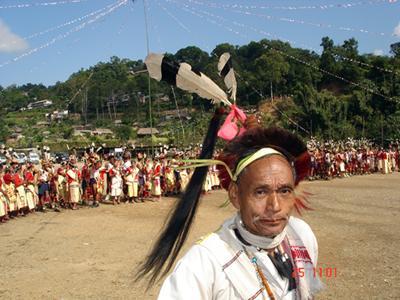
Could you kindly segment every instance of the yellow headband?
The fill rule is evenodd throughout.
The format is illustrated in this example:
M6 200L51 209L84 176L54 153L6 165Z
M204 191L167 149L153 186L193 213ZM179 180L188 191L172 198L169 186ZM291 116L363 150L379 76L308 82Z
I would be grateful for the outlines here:
M207 166L218 165L223 165L227 171L232 181L236 182L240 173L250 164L260 158L270 155L280 155L286 157L282 153L272 148L261 148L261 149L250 155L242 159L237 166L234 175L228 166L225 162L219 160L209 159L194 159L181 160L179 161L190 164L183 166L172 166L177 170L190 168L194 168Z
M276 150L272 148L263 148L246 157L239 162L236 168L236 170L232 177L232 181L236 182L238 177L243 170L249 165L253 162L263 157L270 155L276 154L285 157L283 154Z

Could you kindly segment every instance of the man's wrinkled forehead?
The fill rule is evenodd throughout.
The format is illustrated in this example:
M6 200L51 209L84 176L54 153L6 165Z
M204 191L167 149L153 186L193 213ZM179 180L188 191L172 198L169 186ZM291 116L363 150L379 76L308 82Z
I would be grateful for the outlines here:
M291 164L284 156L275 154L271 154L271 155L263 157L255 161L246 167L241 173L238 177L238 182L244 178L244 177L251 176L250 180L254 181L258 178L262 179L261 178L263 174L263 170L259 169L263 164L263 168L269 168L269 174L278 178L280 174L286 170L290 170L290 171L293 176L293 183L295 180L295 169ZM281 163L272 163L275 161L280 161ZM249 172L249 170L253 170L253 172ZM256 167L258 169L253 169Z

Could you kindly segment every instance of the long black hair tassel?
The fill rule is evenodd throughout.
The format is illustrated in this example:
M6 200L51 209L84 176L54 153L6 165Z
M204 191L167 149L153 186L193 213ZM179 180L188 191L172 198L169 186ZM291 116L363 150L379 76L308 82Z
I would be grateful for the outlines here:
M173 265L187 237L196 213L199 202L203 184L207 174L208 166L196 168L190 180L184 193L180 198L168 220L159 238L146 259L141 266L136 276L136 282L145 276L149 276L148 288L155 282L155 281L169 272ZM209 124L208 130L203 143L203 147L199 159L208 159L212 158L217 137L217 133L220 126L221 117L223 113L223 108L218 108L215 113Z

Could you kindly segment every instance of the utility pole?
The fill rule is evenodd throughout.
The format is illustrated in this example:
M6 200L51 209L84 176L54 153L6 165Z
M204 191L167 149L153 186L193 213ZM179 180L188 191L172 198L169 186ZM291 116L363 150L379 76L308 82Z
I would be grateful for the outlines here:
M270 89L271 101L273 104L273 90L272 81L270 81Z
M180 112L177 101L175 93L173 86L171 86L172 91L175 101L176 108L178 112L178 116L180 121L182 132L182 137L184 141L185 139L185 133L183 124Z
M85 125L87 125L87 118L88 102L88 89L86 86L85 91L85 97L84 95L85 101Z
M384 147L383 141L384 141L383 125L383 113L381 116L381 146Z
M152 108L151 89L151 81L150 74L148 74L148 83L149 103L149 107L150 123L151 143L152 154L154 154L153 135L153 131L152 112ZM146 35L146 42L147 50L147 54L148 56L150 52L149 41L148 26L148 22L147 9L146 0L143 0L143 5L145 21Z

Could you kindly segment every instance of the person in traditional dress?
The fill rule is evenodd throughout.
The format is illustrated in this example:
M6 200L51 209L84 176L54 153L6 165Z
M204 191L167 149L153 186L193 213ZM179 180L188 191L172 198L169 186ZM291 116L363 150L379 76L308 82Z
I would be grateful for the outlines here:
M91 165L87 153L85 153L85 161L82 167L81 172L81 183L82 197L81 195L83 205L89 205L89 196L90 180L90 169Z
M382 173L384 174L388 174L389 172L389 156L387 151L385 150L383 150L381 155L382 157Z
M165 175L164 173L166 184L166 189L165 196L169 196L174 194L175 186L175 178L172 166L169 164L168 164L165 169Z
M132 202L132 197L129 197L128 194L128 185L126 181L126 177L128 173L128 170L131 170L132 165L131 156L131 152L127 150L123 153L122 159L123 158L122 170L123 188L123 192L125 196L125 203Z
M152 183L153 163L150 159L146 159L144 166L144 177L145 181L143 194L143 198L151 198Z
M101 197L102 201L107 198L108 194L108 181L107 183L108 177L108 171L106 166L103 166L100 170L100 176L99 178L101 186Z
M20 166L17 161L16 163L12 163L13 171L14 172L13 176L13 180L16 192L17 198L17 203L19 214L19 215L24 216L29 212L28 204L27 202L25 188L25 184L23 174L24 170L22 166Z
M180 192L183 193L185 191L189 181L189 177L188 172L186 169L184 169L180 171L181 182L180 187Z
M142 162L138 162L137 164L138 170L139 168L138 179L138 195L139 201L144 202L144 193L146 177L145 174L145 170Z
M81 173L77 166L77 163L74 157L69 162L69 168L67 172L66 171L67 183L68 196L70 207L73 211L74 210L78 209L77 205L81 200L81 195L80 182L82 174Z
M3 193L7 201L8 215L11 218L17 217L18 215L17 195L13 181L13 178L9 170L6 170L5 174L3 176Z
M99 202L101 202L102 196L102 192L103 184L100 176L100 172L102 167L102 162L99 158L98 155L94 155L96 156L93 156L92 162L90 170L90 187L92 194L93 200L93 204L94 208L99 206Z
M67 181L64 167L60 166L57 170L57 171L53 178L54 181L55 197L57 201L61 206L61 207L66 208L68 207L67 200L67 190L66 185L67 187Z
M4 223L7 222L8 218L8 217L7 198L6 197L3 189L3 185L2 178L0 178L0 223Z
M162 199L161 198L161 184L160 180L161 172L161 166L160 162L158 158L156 158L155 161L154 166L151 177L152 178L151 195L158 200Z
M109 172L111 179L111 195L113 203L113 205L118 204L120 204L120 198L122 194L123 184L122 173L121 175L120 161L116 160L113 160L113 168L109 170Z
M42 167L40 171L39 172L38 193L39 199L38 210L42 212L46 212L46 204L50 203L49 190L49 181L48 162L46 161L42 161L41 165Z
M33 171L33 165L29 164L27 170L24 175L25 179L26 189L25 187L26 197L27 201L30 212L34 212L39 201L38 196L35 189L35 179Z
M136 163L132 164L134 165L128 167L125 172L125 182L127 186L127 193L128 201L131 202L138 202L138 195L139 175L138 177L139 172L139 168L138 168Z
M203 187L203 193L207 194L208 192L212 190L211 175L211 170L210 172L211 167L209 167L208 170L205 181L204 180Z
M165 280L160 291L158 299L203 299L233 300L241 299L313 299L315 294L322 286L318 276L314 276L313 270L317 267L318 253L317 240L309 225L292 214L307 207L304 196L297 189L298 183L308 174L310 157L302 140L290 132L279 128L261 128L249 122L244 133L228 143L218 158L219 172L222 187L227 189L230 201L237 211L232 217L225 221L220 229L197 242L178 262L174 270ZM201 188L207 172L207 167L200 167L195 170L185 194L181 198L154 247L138 273L138 279L150 274L150 283L157 279L159 275L170 270L185 240L199 203ZM210 159L215 141L213 125L217 124L217 112L210 125L200 158Z

